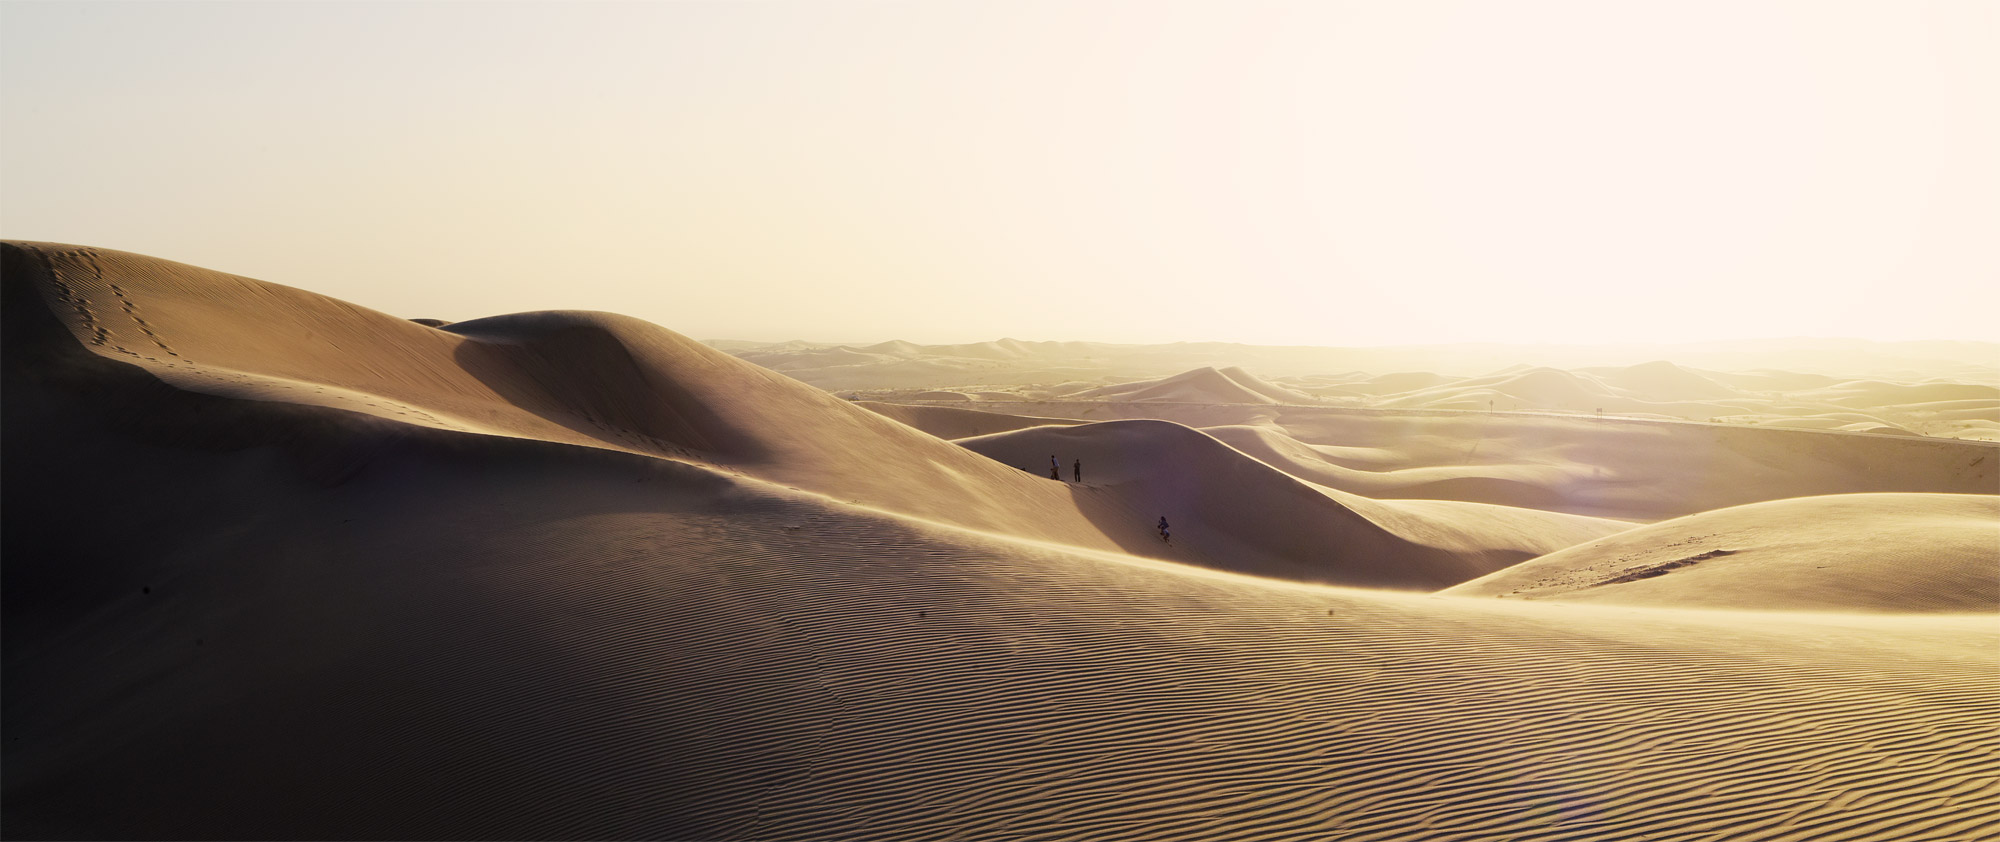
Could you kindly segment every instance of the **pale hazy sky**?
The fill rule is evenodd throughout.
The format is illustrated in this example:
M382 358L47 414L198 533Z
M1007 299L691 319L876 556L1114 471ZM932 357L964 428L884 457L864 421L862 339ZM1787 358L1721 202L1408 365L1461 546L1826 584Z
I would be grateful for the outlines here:
M1687 341L1796 335L2000 340L2000 2L1794 2L835 2L791 3L0 3L0 238L57 240L141 252L309 289L403 316L459 319L531 309L618 310L700 338L967 341L997 338L1351 345L1447 342Z

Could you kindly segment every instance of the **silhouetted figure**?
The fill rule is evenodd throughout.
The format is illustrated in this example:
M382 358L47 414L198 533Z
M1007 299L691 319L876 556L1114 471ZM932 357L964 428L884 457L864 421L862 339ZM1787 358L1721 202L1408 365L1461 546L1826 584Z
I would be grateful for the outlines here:
M1079 458L1073 464L1073 469L1074 481L1080 483L1081 481L1081 463Z
M1163 541L1170 544L1170 528L1167 520L1163 514L1160 519L1157 527Z
M1051 454L1051 479L1060 481L1060 469L1059 462L1055 456Z

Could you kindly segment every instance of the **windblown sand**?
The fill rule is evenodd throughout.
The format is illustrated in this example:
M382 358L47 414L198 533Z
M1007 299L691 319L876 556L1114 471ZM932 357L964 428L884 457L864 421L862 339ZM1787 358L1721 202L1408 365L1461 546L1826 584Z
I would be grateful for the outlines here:
M1980 839L2000 834L2000 625L1977 543L1994 520L1993 444L1634 420L1386 414L1287 404L1245 371L1214 374L1262 400L1143 413L1145 388L1069 405L1099 414L1045 425L1019 401L1010 420L896 406L874 412L641 321L598 313L532 313L430 327L289 288L106 249L5 245L4 802L8 838L677 838ZM1639 599L1579 601L1584 575L1618 579L1697 535L1723 535L1734 552L1608 588L1652 587ZM1842 542L1894 533L1892 558L1814 543L1831 513L1843 513ZM1544 598L1461 597L1519 572L1552 581ZM1373 495L1357 479L1383 474L1383 487L1427 494ZM1151 533L1159 514L1174 520L1172 546ZM1175 386L1221 386L1204 372Z

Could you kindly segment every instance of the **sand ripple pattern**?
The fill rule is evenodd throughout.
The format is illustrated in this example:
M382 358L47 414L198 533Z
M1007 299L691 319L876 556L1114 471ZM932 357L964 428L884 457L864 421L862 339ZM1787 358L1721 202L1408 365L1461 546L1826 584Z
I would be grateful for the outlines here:
M137 738L88 780L132 787L95 830L177 835L775 839L1980 839L2000 833L1999 685L1991 618L1794 618L1477 602L1282 585L983 538L744 487L725 495L682 494L650 468L612 478L541 467L535 484L509 482L491 455L462 454L455 466L407 466L312 498L311 512L397 512L398 529L326 526L288 539L324 549L277 572L262 564L274 535L243 532L240 545L201 548L204 571L178 603L134 599L129 620L163 632L130 647L175 647L182 664L132 692L169 726ZM29 656L10 663L10 679L64 684L69 665ZM218 683L242 692L191 701L176 690ZM114 634L116 611L90 633Z

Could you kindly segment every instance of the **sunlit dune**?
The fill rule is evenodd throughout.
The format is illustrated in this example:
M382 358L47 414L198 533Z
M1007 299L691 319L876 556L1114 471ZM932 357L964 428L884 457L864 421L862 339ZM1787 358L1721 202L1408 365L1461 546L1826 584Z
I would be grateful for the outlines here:
M1444 591L1451 595L1590 601L1635 605L1746 609L2000 612L2000 498L1990 495L1862 494L1787 499L1717 510L1648 526L1571 547Z
M1939 425L1982 421L1995 399L1978 384L1712 371L1676 361L1453 374L1393 366L1262 373L1221 345L1132 351L1115 375L1090 343L715 346L629 316L568 310L414 321L289 287L125 252L46 243L4 243L4 258L4 735L4 835L10 838L1341 839L1981 839L2000 834L1992 709L2000 663L2000 445L1923 432L1911 406ZM1884 435L1620 414L1619 406L1737 405L1775 416L1857 412L1922 435ZM805 380L839 367L840 385Z

